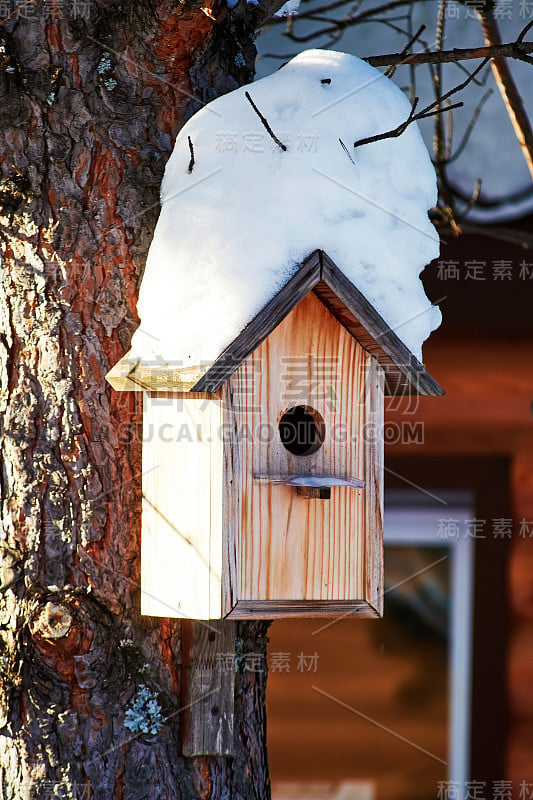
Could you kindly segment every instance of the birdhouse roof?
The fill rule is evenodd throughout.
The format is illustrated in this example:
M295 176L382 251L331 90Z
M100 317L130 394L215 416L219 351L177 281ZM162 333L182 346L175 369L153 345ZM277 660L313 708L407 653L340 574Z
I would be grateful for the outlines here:
M350 281L325 252L317 250L307 257L296 272L212 364L190 367L164 362L144 363L130 352L108 373L107 380L118 390L150 391L173 390L200 392L216 392L242 363L309 292L313 292L333 315L365 349L375 357L385 371L385 394L390 395L404 394L443 395L442 389L366 298Z

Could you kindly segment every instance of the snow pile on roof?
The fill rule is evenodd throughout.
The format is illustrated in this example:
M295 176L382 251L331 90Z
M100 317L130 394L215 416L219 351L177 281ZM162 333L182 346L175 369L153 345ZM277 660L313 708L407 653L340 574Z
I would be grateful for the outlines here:
M447 164L447 179L465 197L465 202L457 202L459 210L463 210L476 188L477 181L481 179L480 204L469 209L468 220L489 223L507 221L533 212L533 188L530 173L489 64L471 83L454 98L464 102L464 107L453 112L453 157L461 147L461 156ZM345 28L342 37L342 48L365 57L397 52L407 40L393 23L396 9L392 8L378 19ZM446 16L446 35L445 48L476 48L484 45L483 33L477 16L470 7L461 3L450 3ZM286 52L293 54L306 45L284 37L284 25L267 25L256 41L258 51L257 74L262 78L280 63L269 55L275 52L281 59ZM526 0L520 0L520 13L511 13L511 0L501 0L499 10L507 3L507 13L495 12L502 42L514 42L531 16L533 6L529 4L528 17L523 11ZM511 69L527 114L533 118L533 84L530 64L513 58ZM427 40L435 29L440 6L439 2L419 2L411 5L413 31L425 24ZM433 101L435 89L432 73L426 64L416 67L416 94L420 99L418 109ZM466 76L460 63L442 64L442 92L446 91L464 81ZM401 87L410 86L412 65L403 64L397 67L393 80ZM429 118L420 122L420 128L428 148L432 148L436 120ZM472 120L473 112L480 102L481 106L478 119L466 144L463 140ZM323 21L306 22L305 34L325 27ZM311 11L314 5L323 5L321 0L306 3L306 12ZM372 0L364 9L381 4L381 0ZM384 26L384 18L392 24ZM484 94L492 88L492 96Z
M440 324L441 312L428 301L418 274L438 253L438 238L426 212L437 202L435 174L418 129L413 124L400 136L353 149L354 140L394 128L407 117L411 106L402 92L379 71L353 56L329 51L311 50L297 56L275 74L216 99L192 117L180 132L166 169L162 187L162 208L149 254L137 304L142 323L132 339L132 355L144 362L165 360L188 367L213 361L287 281L310 252L322 248L372 304L420 361L422 341ZM286 150L275 144L246 96L246 90ZM194 167L189 173L189 136L194 149Z

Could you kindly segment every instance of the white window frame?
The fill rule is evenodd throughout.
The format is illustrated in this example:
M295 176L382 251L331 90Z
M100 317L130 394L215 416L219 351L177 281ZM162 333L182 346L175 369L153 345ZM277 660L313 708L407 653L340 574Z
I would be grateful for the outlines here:
M466 783L469 779L471 718L472 641L474 559L473 539L467 533L466 520L471 520L475 516L472 497L468 492L451 494L441 493L435 494L431 505L420 503L420 496L410 491L396 491L391 493L390 502L385 502L384 529L384 545L419 545L425 547L448 547L450 552L450 600L451 604L448 684L450 717L448 751L448 780L457 785L460 796L464 796ZM457 520L458 536L444 537L442 520Z

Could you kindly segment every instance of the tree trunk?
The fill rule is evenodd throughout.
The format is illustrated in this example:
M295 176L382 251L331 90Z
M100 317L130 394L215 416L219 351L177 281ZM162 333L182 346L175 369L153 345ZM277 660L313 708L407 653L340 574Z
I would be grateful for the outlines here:
M241 1L234 11L214 8L215 21L190 0L129 0L106 3L101 0L22 0L0 28L0 238L2 250L0 297L1 523L0 546L0 798L185 798L265 798L270 796L265 743L265 672L246 671L246 658L237 659L234 759L182 758L180 739L181 623L139 616L139 553L141 465L141 407L137 395L112 393L103 375L126 351L138 322L135 309L136 294L158 210L159 184L178 129L202 103L253 78L254 30L281 2L266 0L258 9ZM239 655L265 653L266 623L240 625L237 642Z

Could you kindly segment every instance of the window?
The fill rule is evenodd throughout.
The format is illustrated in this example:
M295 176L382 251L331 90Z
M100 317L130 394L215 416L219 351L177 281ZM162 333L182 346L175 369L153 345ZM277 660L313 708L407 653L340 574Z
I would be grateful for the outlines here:
M439 782L452 781L463 787L469 776L473 542L466 532L466 521L473 516L473 495L465 491L427 496L415 491L395 490L387 493L385 519L385 615L383 620L344 619L337 621L276 621L270 630L268 708L269 750L274 800L361 800L414 800L437 796Z

